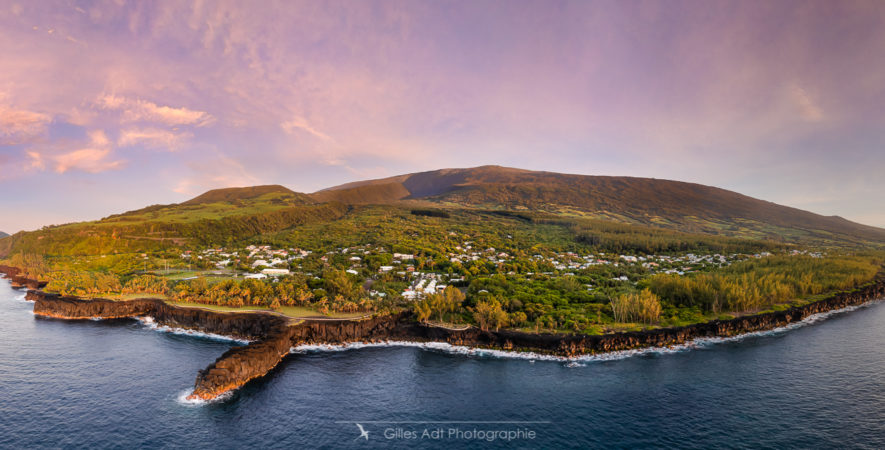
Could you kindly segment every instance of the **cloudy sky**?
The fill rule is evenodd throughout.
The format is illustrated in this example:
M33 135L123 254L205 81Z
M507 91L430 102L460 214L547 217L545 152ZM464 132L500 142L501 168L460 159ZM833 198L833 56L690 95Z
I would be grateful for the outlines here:
M0 229L8 232L103 216L152 204L179 202L212 188L279 183L303 193L350 181L439 168L490 164L573 173L645 176L698 182L829 215L885 227L885 4L879 1L731 1L401 1L228 2L0 1Z

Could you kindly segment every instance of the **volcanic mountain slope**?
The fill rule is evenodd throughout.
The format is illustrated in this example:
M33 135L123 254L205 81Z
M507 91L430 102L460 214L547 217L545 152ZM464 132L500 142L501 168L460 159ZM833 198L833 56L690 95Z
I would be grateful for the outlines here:
M0 231L0 239L10 236L8 235L10 234Z
M643 178L574 175L485 166L468 169L446 169L346 184L310 194L301 194L277 185L212 190L180 204L156 205L90 222L53 226L0 239L0 257L16 252L25 252L62 255L127 253L210 245L226 245L290 232L298 227L308 226L331 230L337 222L349 218L356 228L366 225L367 205L380 205L392 211L439 209L470 211L472 215L452 215L481 221L483 211L509 212L537 224L557 222L575 224L575 220L596 219L689 232L801 244L867 246L885 246L885 230L859 224L837 217L828 217L756 199L727 190L690 183Z
M693 183L634 177L591 176L532 171L494 166L485 166L468 169L447 169L403 175L382 179L349 183L311 194L318 201L338 201L351 204L368 203L389 203L420 200L446 206L462 206L493 209L534 210L644 224L690 231L792 241L839 242L858 244L871 243L885 243L885 230L852 222L837 216L824 216L758 199L723 189Z

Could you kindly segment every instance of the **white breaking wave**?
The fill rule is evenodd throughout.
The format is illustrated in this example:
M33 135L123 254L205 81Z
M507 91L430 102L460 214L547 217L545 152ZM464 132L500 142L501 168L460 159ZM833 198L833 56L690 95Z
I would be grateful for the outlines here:
M436 351L474 357L507 358L533 360L566 361L571 359L558 356L541 354L532 352L515 352L454 345L442 342L387 341L367 343L358 342L334 345L330 344L305 344L290 348L290 353L297 354L320 352L344 351L367 348L392 347L412 347L432 351Z
M171 327L158 324L152 317L146 316L137 318L137 320L147 327L153 330L167 333L205 338L216 340L230 341L243 344L249 344L251 341L244 339L212 333L203 332L189 329Z
M409 347L473 357L520 359L531 361L550 361L566 363L566 367L584 367L586 362L598 362L620 360L635 356L658 354L670 354L709 347L717 344L740 341L749 338L779 335L795 329L820 322L832 316L861 309L883 300L879 299L859 305L811 315L800 321L770 330L751 332L729 337L707 337L697 338L685 343L666 347L651 347L569 357L550 355L531 352L518 352L460 346L439 342L387 341L372 343L362 343L303 345L290 348L290 353L297 354L354 350L366 348L391 347Z
M198 407L210 404L223 402L230 398L233 394L233 391L226 392L211 400L205 400L197 398L193 399L188 398L193 392L193 388L180 392L176 398L176 402L183 406L194 407Z

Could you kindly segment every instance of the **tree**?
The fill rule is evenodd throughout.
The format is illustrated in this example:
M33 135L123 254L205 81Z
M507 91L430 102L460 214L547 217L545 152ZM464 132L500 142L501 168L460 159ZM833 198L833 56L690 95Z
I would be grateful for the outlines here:
M465 297L461 290L453 286L450 285L442 292L444 312L450 313L450 319L452 313L460 311Z
M339 295L351 301L357 297L359 289L354 283L352 279L344 270L336 269L330 269L323 272L324 286L325 290L332 297Z
M481 301L475 306L473 315L482 330L487 331L493 326L497 332L503 326L507 326L508 314L502 309L500 300L494 299L489 301Z
M652 323L658 321L661 311L660 299L647 288L638 293L623 294L618 297L611 300L611 307L616 321L623 322L633 322Z
M417 302L413 305L413 309L419 322L426 323L429 319L433 311L430 303L427 299L423 301Z

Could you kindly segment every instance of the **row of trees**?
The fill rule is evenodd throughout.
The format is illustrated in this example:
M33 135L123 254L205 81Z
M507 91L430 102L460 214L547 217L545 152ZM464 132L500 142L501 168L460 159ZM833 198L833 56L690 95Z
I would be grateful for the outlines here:
M611 307L614 317L617 322L628 323L632 323L636 322L649 324L657 322L660 316L662 308L659 297L647 289L637 292L633 292L621 295L611 300Z
M260 306L278 309L284 306L293 306L312 307L323 313L335 312L346 313L376 311L380 305L378 301L365 296L363 292L344 271L330 270L321 279L316 288L312 288L305 277L285 277L274 283L251 279L239 281L229 279L210 284L203 278L178 283L173 290L173 298L178 301L234 307L253 306Z
M647 283L650 290L662 299L677 307L699 307L703 312L738 311L756 310L804 296L820 294L828 291L848 289L873 279L879 269L874 261L855 258L815 258L803 256L765 258L737 263L722 271L698 274L693 276L657 275L650 278Z
M143 293L163 295L168 294L169 290L168 284L164 278L153 275L139 275L126 282L122 289L122 294L134 294Z
M452 321L454 314L462 312L462 305L465 299L464 294L458 289L452 286L447 286L444 292L427 295L425 299L417 302L412 306L418 320L425 323L435 316L438 321L442 322L447 318Z
M86 296L95 296L113 294L118 294L122 292L123 286L120 280L116 275L100 272L69 271L53 272L49 282L45 289L49 291L57 292L63 295Z
M425 323L435 317L439 321L458 322L462 321L464 311L471 312L470 316L479 327L483 330L495 329L497 331L501 328L512 324L517 326L526 323L526 316L522 311L508 314L504 309L500 299L494 298L477 302L474 307L464 309L463 304L465 298L464 294L457 288L448 286L443 292L429 295L423 300L415 303L412 307L418 320Z

